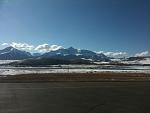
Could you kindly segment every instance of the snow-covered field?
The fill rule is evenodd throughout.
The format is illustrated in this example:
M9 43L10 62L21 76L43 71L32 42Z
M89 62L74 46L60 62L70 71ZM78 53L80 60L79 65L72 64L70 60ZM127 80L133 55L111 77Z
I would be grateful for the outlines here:
M24 74L41 73L94 73L105 72L109 72L132 73L150 73L150 66L139 66L141 65L134 66L126 66L110 65L106 63L105 65L52 65L48 67L10 67L0 66L0 75L13 75ZM139 61L127 62L123 62L126 64L150 64L150 60L149 58L144 60ZM0 64L8 64L6 63L14 62L14 60L0 60Z
M106 72L127 73L150 73L150 66L109 66L111 65L104 66L88 65L90 66L86 65L64 65L60 67L55 65L56 66L50 67L1 67L0 70L0 75L12 75L25 74L46 73L93 73Z
M138 63L143 64L150 64L150 58L146 58L145 60L138 61Z
M121 63L128 64L150 64L150 58L146 58L142 60L129 61L124 61L122 62L121 60Z
M6 64L17 61L19 60L0 60L0 64Z

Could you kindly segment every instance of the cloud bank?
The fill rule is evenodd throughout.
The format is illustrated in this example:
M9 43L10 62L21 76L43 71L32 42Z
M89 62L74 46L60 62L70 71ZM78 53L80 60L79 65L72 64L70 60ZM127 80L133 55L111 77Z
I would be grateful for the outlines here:
M46 52L53 51L63 48L62 46L56 45L43 44L36 46L31 45L26 43L21 43L11 42L13 43L8 44L10 43L3 43L0 45L5 46L11 46L17 49L31 51L43 52L41 53Z
M9 45L11 46L18 49L25 50L29 50L30 51L34 49L34 46L32 45L30 45L26 43L19 43L13 42Z
M62 46L56 45L42 44L43 45L39 45L34 49L41 52L46 52L53 51L63 48Z

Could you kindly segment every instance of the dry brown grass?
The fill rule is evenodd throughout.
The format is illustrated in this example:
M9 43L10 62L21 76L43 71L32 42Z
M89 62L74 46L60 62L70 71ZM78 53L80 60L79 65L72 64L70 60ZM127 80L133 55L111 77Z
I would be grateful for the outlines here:
M29 74L19 75L15 75L1 76L0 78L0 82L54 82L65 81L63 82L70 81L81 82L81 81L85 82L96 81L94 82L103 81L150 81L150 74L134 73L116 73L108 72L106 73L58 73L42 74Z

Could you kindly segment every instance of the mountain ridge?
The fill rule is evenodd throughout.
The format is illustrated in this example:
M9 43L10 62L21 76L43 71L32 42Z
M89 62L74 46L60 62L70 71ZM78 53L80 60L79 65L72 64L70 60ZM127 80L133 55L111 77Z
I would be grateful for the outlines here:
M57 50L53 51L51 51L41 54L35 53L37 54L32 54L28 52L16 49L16 48L9 46L11 47L7 47L1 50L0 51L0 60L21 60L31 58L51 58L67 60L70 59L68 60L77 59L90 59L94 61L109 61L109 58L103 54L102 53L100 54L96 54L98 53L89 50L81 49L81 50L73 48L74 47L70 47L66 49L65 48L61 48Z

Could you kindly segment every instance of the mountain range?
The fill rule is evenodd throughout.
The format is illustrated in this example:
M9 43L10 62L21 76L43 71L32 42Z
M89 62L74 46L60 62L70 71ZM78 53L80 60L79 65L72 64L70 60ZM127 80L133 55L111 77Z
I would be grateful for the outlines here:
M62 48L57 50L44 53L43 54L37 53L32 54L28 52L16 49L17 48L10 47L8 47L2 50L0 50L0 60L20 60L32 58L32 59L43 58L59 59L68 60L82 59L94 61L109 61L109 58L103 54L101 53L99 54L95 52L89 50L81 49L82 50L76 49L72 47L66 49Z
M129 65L127 64L138 64L142 65L144 64L149 65L150 63L150 57L131 57L124 59L113 59L106 56L102 53L97 53L89 50L81 49L76 49L72 47L66 49L62 48L44 53L43 54L39 53L32 53L16 49L17 48L12 47L8 47L0 51L0 60L20 60L12 63L8 63L8 65L21 66L39 66L64 64L97 64L102 63L102 64L106 62L107 63L120 65L119 64Z

